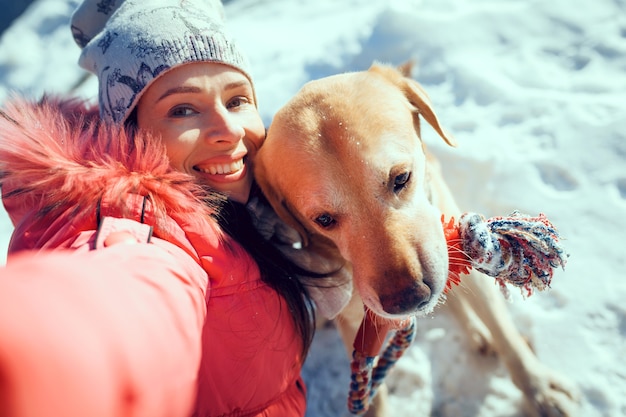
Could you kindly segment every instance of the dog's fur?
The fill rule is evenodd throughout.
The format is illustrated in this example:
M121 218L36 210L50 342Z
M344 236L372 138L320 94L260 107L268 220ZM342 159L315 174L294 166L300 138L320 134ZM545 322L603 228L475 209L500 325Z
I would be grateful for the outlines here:
M448 219L461 213L441 174L438 162L426 149L420 138L420 118L424 118L449 145L455 146L454 139L442 128L425 92L419 84L394 68L375 64L367 71L343 74L310 82L285 106L276 114L257 158L255 172L259 183L273 207L282 219L298 231L306 248L335 258L352 269L354 292L352 301L340 314L337 324L349 353L363 314L363 304L381 318L393 319L429 313L438 304L447 279L448 256L440 218L442 212ZM482 352L494 350L505 363L515 384L525 395L531 416L573 416L576 409L576 389L537 359L510 319L503 299L489 278L474 273L464 279L464 291L452 291L446 303L462 323L474 348ZM384 416L385 391L381 390L369 415Z

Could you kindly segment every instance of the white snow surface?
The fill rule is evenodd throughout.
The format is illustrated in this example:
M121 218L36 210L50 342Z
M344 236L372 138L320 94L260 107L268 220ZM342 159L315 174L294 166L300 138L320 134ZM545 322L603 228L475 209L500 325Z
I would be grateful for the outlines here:
M444 174L463 209L490 216L505 215L516 209L529 214L545 213L559 229L570 257L564 270L556 271L551 289L523 299L514 289L509 308L522 334L528 338L541 361L576 382L582 393L581 417L626 417L626 291L624 235L626 228L626 2L622 0L569 1L509 0L344 0L231 0L226 3L227 22L250 58L263 120L268 126L274 113L307 81L342 72L367 69L374 60L398 65L412 58L417 64L414 77L426 88L445 127L454 134L460 146L450 149L430 130L424 131L425 140L444 165ZM496 357L482 357L467 349L465 335L443 307L418 322L418 338L388 378L393 416L482 417L521 417L520 394ZM98 91L94 77L80 84L84 73L77 65L79 50L71 38L68 21L76 0L38 0L0 37L0 103L15 93L35 98L45 92L94 98ZM319 331L304 370L309 392L308 417L348 415L346 407L349 373L347 356L334 329ZM0 250L3 262L12 226L3 209L0 218Z

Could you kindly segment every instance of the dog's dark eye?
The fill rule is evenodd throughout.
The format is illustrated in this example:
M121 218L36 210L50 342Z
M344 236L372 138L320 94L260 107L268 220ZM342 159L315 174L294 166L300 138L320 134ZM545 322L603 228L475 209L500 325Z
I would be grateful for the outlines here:
M407 171L400 174L395 177L394 180L393 189L394 193L398 193L399 192L406 187L406 186L410 179L411 173Z
M325 213L314 219L316 220L314 220L317 224L323 228L328 228L332 226L336 223L335 219L330 215L326 213Z

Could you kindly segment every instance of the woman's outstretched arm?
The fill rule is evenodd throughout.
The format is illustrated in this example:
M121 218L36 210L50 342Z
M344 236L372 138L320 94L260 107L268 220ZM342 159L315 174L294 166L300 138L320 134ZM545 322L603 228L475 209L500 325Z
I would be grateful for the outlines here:
M190 414L195 396L196 377L201 355L201 333L205 312L205 288L197 284L207 278L202 269L179 249L158 239L156 243L118 244L91 252L24 252L10 258L7 267L0 269L0 416L42 416L46 415L73 416L184 416Z

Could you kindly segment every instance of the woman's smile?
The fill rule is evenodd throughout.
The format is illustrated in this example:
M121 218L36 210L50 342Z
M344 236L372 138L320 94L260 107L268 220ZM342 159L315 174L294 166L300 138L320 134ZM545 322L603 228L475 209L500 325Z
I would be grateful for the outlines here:
M197 164L193 166L193 170L201 174L206 180L224 183L225 182L236 182L246 177L248 171L246 166L244 157L239 157L229 162L227 161L222 162L218 161L208 161Z
M216 164L201 166L195 166L194 169L199 171L205 173L213 175L220 174L230 174L234 173L243 169L243 158L229 164Z

